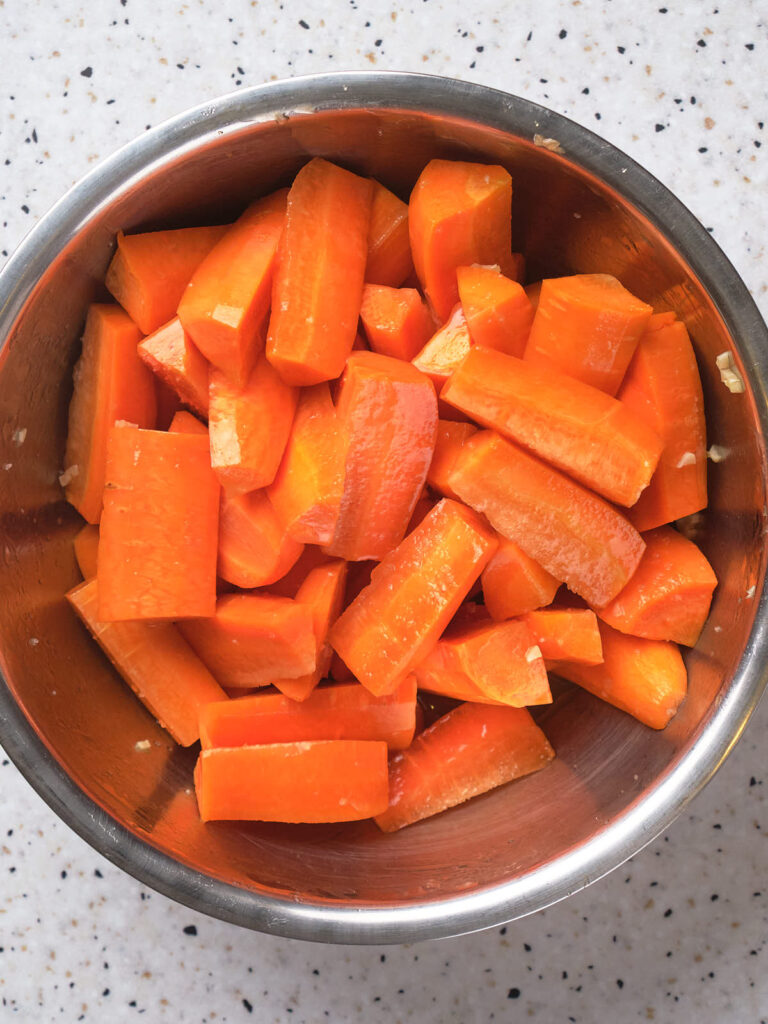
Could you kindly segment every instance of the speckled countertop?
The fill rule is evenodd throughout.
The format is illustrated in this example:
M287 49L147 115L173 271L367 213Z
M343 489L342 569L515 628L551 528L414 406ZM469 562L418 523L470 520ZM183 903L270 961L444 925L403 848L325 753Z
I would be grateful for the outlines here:
M571 1021L758 1022L768 1020L768 773L764 755L768 705L763 703L734 753L715 779L665 835L613 874L560 905L500 929L452 940L397 947L324 947L248 933L191 912L146 889L105 861L58 821L5 758L0 769L0 1020L123 1022L140 1015L151 1021L218 1022L264 1021L469 1022L534 1019L549 1024ZM765 314L768 310L768 277L763 246L768 233L768 90L768 11L760 2L607 0L603 2L401 0L196 0L161 6L152 0L93 0L87 3L0 1L0 162L5 165L0 200L0 246L3 258L68 186L119 145L182 109L233 89L295 74L340 69L408 69L455 76L517 92L565 113L618 145L668 184L710 229L743 276Z

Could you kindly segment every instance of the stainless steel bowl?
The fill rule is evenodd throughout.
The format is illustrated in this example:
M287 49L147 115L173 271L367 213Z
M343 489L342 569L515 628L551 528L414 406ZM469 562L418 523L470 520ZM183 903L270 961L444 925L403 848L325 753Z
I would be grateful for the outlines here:
M517 97L452 80L395 73L349 73L291 80L239 92L188 112L134 141L82 180L34 228L0 275L0 402L2 409L0 520L0 668L0 741L32 786L71 827L102 853L146 884L198 910L254 929L307 939L343 942L390 942L459 934L522 916L565 897L614 868L662 831L711 776L736 742L766 682L765 526L768 335L741 279L704 229L664 187L619 151L573 122ZM656 733L580 691L566 691L541 718L559 756L546 770L395 835L381 835L371 823L322 827L199 823L191 786L193 755L174 746L113 672L62 599L78 578L70 543L80 523L58 488L73 367L86 305L98 296L117 230L222 221L254 197L288 182L309 156L319 154L377 178L404 196L429 157L460 157L503 163L514 175L514 241L528 256L530 279L577 271L611 271L633 291L659 308L673 308L687 322L700 360L711 441L731 452L710 470L711 503L696 532L721 581L707 628L687 658L691 693L667 730ZM733 395L719 382L714 356L733 349L748 389ZM541 145L542 137L558 140L561 154ZM153 741L148 752L134 749L145 738Z

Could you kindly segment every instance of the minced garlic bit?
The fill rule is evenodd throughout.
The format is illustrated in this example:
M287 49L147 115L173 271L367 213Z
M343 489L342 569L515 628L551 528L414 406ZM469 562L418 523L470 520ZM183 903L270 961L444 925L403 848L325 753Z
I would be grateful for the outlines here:
M687 451L682 454L676 465L676 468L682 468L689 465L694 465L696 462L696 457L695 452Z
M533 645L526 650L525 657L526 662L531 663L542 658L542 653L538 645Z
M79 466L76 464L73 465L64 470L58 477L59 482L62 487L67 487L72 480L79 475Z
M713 444L707 451L707 457L713 462L718 463L725 460L730 454L731 450L726 447Z
M18 447L24 444L28 431L26 427L22 428L17 428L14 432L12 436L12 442Z
M136 741L135 748L138 751L144 751L150 749L151 745L150 741L145 739L137 742Z
M734 364L733 361L732 354L729 350L719 354L716 358L716 365L718 369L723 370L732 368Z
M563 156L565 152L560 143L557 139L542 136L544 135L537 133L533 137L534 146L540 147Z
M731 393L744 393L745 389L744 381L739 371L736 367L733 357L732 352L729 350L718 355L715 361L720 374L721 380Z
M751 599L755 596L756 586L753 584L747 589L746 596L747 599Z

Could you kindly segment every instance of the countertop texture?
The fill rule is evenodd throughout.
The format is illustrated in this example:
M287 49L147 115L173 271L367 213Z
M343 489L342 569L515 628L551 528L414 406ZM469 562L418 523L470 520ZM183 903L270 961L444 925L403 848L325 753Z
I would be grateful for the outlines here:
M726 765L671 828L632 860L582 893L531 917L472 936L399 947L329 947L250 933L194 913L148 890L94 852L52 814L6 758L0 769L0 1020L118 1022L135 1020L187 1022L471 1022L532 1019L547 1024L648 1020L677 1023L768 1021L768 774L765 752L768 706L764 701ZM0 224L0 248L5 258L30 227L71 184L121 144L185 108L235 89L297 74L348 69L401 69L453 76L500 88L541 102L602 134L658 176L702 220L739 270L764 313L768 312L768 277L764 249L768 228L768 8L757 0L735 2L528 0L513 3L447 0L195 0L160 5L156 0L6 1L0 4Z

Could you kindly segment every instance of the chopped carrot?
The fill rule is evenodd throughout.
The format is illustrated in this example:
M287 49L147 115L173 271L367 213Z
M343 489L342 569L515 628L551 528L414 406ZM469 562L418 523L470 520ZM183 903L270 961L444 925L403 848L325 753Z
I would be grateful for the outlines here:
M545 606L551 603L559 586L559 581L522 550L519 545L503 536L499 536L498 549L484 570L481 578L485 607L496 622L515 617Z
M435 490L447 497L457 499L458 497L452 490L448 482L449 477L459 453L464 444L477 432L477 427L473 424L440 419L438 423L436 442L432 459L427 476L427 483Z
M377 181L373 181L373 188L368 235L368 248L365 278L367 283L384 285L399 288L413 272L408 225L408 205L401 200Z
M155 429L162 430L167 430L175 415L181 408L181 402L177 393L158 376L155 376L154 385L155 385L156 405Z
M110 429L118 419L149 428L155 426L156 400L153 376L139 358L136 348L141 337L137 327L123 310L114 305L94 304L89 307L82 343L82 352L74 370L74 390L70 404L64 468L68 482L65 487L66 498L89 523L98 524L101 515L105 475L107 441Z
M475 265L457 268L458 293L470 336L474 344L493 349L515 356L523 356L533 320L534 310L523 288L517 281L502 275L498 267Z
M447 320L429 340L412 360L414 366L431 379L438 394L453 373L470 351L472 342L462 307L458 304L453 310Z
M97 562L99 539L99 527L92 524L86 524L74 538L74 553L83 579L88 580L94 578L97 572Z
M390 763L390 805L384 813L376 815L376 822L383 832L391 832L440 812L512 780L541 769L554 757L554 751L543 733L526 709L466 703L457 707L418 735L410 747L394 756Z
M188 411L184 410L179 410L174 416L167 430L173 433L190 433L208 436L208 427Z
M306 544L303 548L302 553L297 561L284 576L269 586L270 595L295 598L299 589L311 570L318 566L328 564L331 560L330 556L326 555L318 546Z
M314 158L298 172L289 193L285 229L281 240L274 283L267 346L268 358L288 384L305 386L333 379L341 373L352 348L357 328L368 249L368 236L372 183L320 158Z
M258 357L264 349L266 325L270 304L277 249L285 222L287 190L280 190L252 204L220 239L192 275L178 305L178 316L185 329L207 360L236 385L245 385Z
M522 617L529 629L535 644L540 648L542 655L547 661L562 660L591 665L600 664L603 660L602 647L598 623L595 614L590 609L567 608L544 608L529 612Z
M216 567L218 527L219 485L211 469L207 438L193 434L152 431L117 425L111 429L108 445L104 509L101 522L98 567L100 620L105 622L132 619L168 619L212 615L215 607Z
M526 285L524 289L527 296L535 312L539 303L543 281L538 281L533 283Z
M177 316L141 342L138 347L138 354L146 364L163 382L174 390L184 404L206 419L208 415L208 363L185 332Z
M219 516L219 533L217 570L219 577L241 588L251 588L267 586L282 578L299 559L304 547L287 534L264 491L258 490L241 495L222 493Z
M370 349L381 354L408 361L412 360L434 333L434 321L417 289L405 288L392 288L381 285L365 284L363 291L360 315Z

